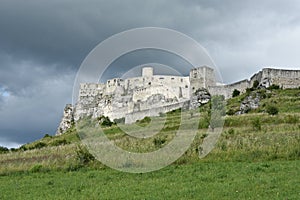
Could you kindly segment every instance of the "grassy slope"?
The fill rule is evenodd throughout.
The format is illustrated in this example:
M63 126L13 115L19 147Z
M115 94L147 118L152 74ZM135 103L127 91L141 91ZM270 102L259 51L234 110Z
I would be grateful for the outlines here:
M206 134L206 129L200 129L190 149L177 161L172 165L161 171L141 175L127 174L116 172L105 167L97 161L93 161L87 164L80 159L84 154L79 147L80 143L75 131L71 130L62 136L48 137L24 146L24 149L33 149L31 150L14 152L0 155L0 180L1 188L0 199L27 193L33 197L38 194L62 198L69 193L75 197L87 195L92 198L96 198L100 194L112 199L116 194L120 198L124 198L131 194L135 194L137 199L153 196L156 200L161 196L185 199L190 198L206 197L212 199L224 197L230 199L251 197L252 199L256 198L272 197L296 199L300 196L299 192L300 124L300 90L273 90L268 97L262 100L260 108L245 115L239 116L227 116L224 129L216 147L203 161L198 158L197 150ZM107 136L116 142L122 148L133 151L150 151L160 148L171 140L178 125L177 121L179 117L178 112L168 113L168 120L162 132L153 139L138 141L126 135L115 126L106 129ZM264 107L269 104L273 104L279 108L279 115L273 116L263 113ZM228 109L237 109L243 97L239 96L228 101ZM205 108L201 108L201 120L205 118ZM195 113L189 120L191 124L199 113ZM254 125L258 118L260 126ZM31 148L45 146L39 150ZM32 172L49 172L47 173L30 173ZM164 141L158 144L155 140ZM33 189L36 184L39 190ZM135 148L128 148L132 144ZM26 172L20 174L16 171ZM98 171L94 169L106 169ZM157 123L161 122L158 117ZM189 112L184 114L190 116ZM79 171L71 172L80 169Z

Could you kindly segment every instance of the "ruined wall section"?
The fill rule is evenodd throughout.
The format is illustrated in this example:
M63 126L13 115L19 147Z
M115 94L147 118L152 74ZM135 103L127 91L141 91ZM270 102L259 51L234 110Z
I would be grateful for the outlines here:
M287 88L298 88L300 85L300 70L288 70L278 69L264 68L262 71L262 73L261 84L267 87L268 87L273 84L276 85L278 85L284 89Z
M185 108L188 109L189 105L189 101L184 101L186 102L183 102L167 105L161 107L153 108L146 110L139 111L131 113L126 114L125 119L125 123L128 124L133 123L144 118L146 116L159 116L160 113L164 113L177 109L181 108Z

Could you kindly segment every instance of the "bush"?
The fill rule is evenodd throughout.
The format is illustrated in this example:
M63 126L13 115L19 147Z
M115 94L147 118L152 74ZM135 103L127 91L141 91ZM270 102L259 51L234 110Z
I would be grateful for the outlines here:
M257 117L252 121L252 126L255 131L260 131L261 129L261 124L260 119L261 118Z
M29 150L36 149L40 149L47 146L47 144L43 142L39 142L37 143L32 146L28 147L29 148L24 147L24 151L28 149Z
M235 115L236 112L234 111L236 110L230 109L225 113L228 115Z
M117 124L124 124L125 122L125 117L121 117L123 118L114 119L114 123Z
M161 145L163 145L166 141L166 139L164 138L154 138L153 142L156 148L157 147L161 147Z
M51 146L57 146L69 144L69 142L65 139L57 139L59 140L54 140L51 144Z
M240 91L236 89L235 88L232 94L232 97L235 97L240 95Z
M140 119L139 123L150 123L151 122L151 118L147 116L145 117L141 120Z
M1 153L5 153L9 152L9 149L7 147L0 146L0 155Z
M50 138L53 137L48 134L45 134L43 138Z
M252 88L255 89L259 86L259 81L257 80L256 79L253 83L253 84Z
M281 88L280 87L279 85L272 84L268 89L272 90L272 89L276 90Z
M277 107L272 105L270 105L266 108L268 109L266 110L268 114L273 115L277 115L279 111Z
M37 172L41 172L42 170L42 168L43 166L39 164L35 165L29 170L29 171L33 173Z
M110 118L105 116L101 116L99 117L98 118L99 122L101 126L104 126L109 127L113 125L113 122L109 119Z
M86 148L82 146L78 146L76 152L77 158L79 162L80 165L82 166L87 164L90 163L90 162L95 160L95 158Z

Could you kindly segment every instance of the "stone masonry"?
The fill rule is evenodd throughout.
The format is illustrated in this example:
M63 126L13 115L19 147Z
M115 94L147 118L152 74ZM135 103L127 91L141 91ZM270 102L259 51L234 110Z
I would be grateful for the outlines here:
M230 98L234 89L236 89L243 93L248 88L252 87L254 81L258 81L261 87L268 87L273 84L278 85L283 88L296 88L300 86L300 70L286 70L265 68L251 77L250 80L245 80L227 85L216 83L215 78L214 70L206 66L192 69L189 76L180 76L154 75L152 67L146 67L142 69L142 76L125 79L116 78L108 80L104 83L81 83L79 93L77 104L73 106L69 104L65 108L63 117L56 134L62 134L70 127L72 121L76 121L85 116L89 116L96 118L103 115L108 117L112 120L121 118L125 118L125 123L132 123L147 116L157 116L161 113L165 113L178 108L185 107L192 109L208 102L211 95L223 95L226 99Z

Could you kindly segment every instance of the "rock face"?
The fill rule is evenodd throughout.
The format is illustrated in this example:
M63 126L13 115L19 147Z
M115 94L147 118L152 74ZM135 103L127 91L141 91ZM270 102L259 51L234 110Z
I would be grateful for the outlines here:
M208 103L211 98L211 96L207 89L203 88L201 88L197 90L191 95L190 109L193 109L197 108L202 105Z
M57 130L56 135L60 135L62 134L71 127L74 117L73 116L73 106L71 104L67 104L64 109L63 117L59 126Z
M81 83L77 103L73 106L69 104L65 108L63 117L58 129L57 134L61 134L71 127L72 121L76 121L85 116L90 116L94 118L105 116L111 120L125 118L125 123L133 123L137 120L143 119L146 116L157 116L161 113L165 113L178 108L187 107L194 109L208 102L213 95L223 95L226 99L230 98L234 89L239 90L242 94L248 88L252 87L255 81L259 83L259 87L267 87L273 84L278 85L283 88L295 88L300 86L300 70L288 70L272 69L266 68L254 75L250 79L227 85L216 83L213 69L207 66L191 69L189 76L177 76L153 75L153 67L146 67L142 69L142 76L125 79L116 78L108 80L106 83ZM258 107L260 98L257 96L250 96L241 103L240 114L241 114Z
M260 106L259 105L261 98L259 94L255 92L253 92L243 100L240 106L240 110L236 113L239 114L243 114L249 112L251 110L256 109Z

